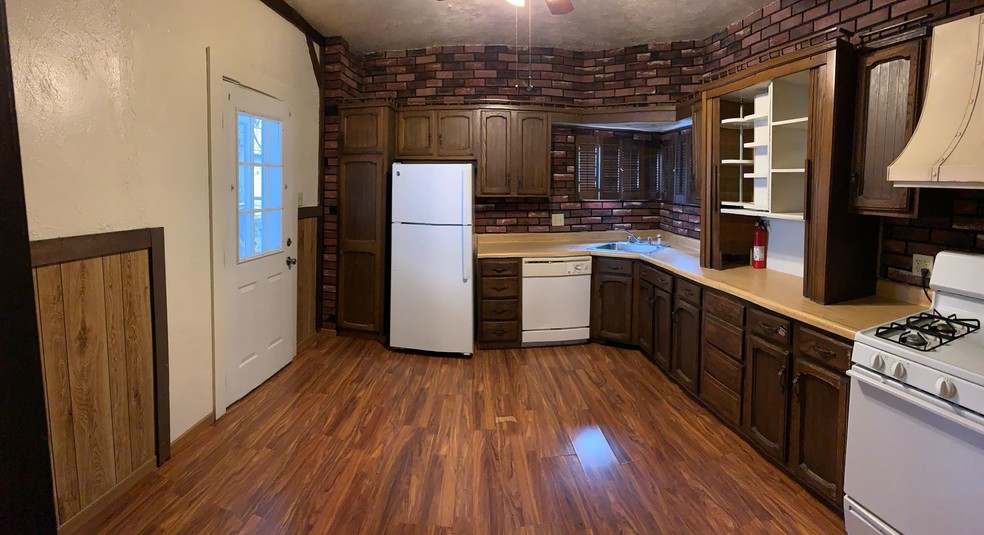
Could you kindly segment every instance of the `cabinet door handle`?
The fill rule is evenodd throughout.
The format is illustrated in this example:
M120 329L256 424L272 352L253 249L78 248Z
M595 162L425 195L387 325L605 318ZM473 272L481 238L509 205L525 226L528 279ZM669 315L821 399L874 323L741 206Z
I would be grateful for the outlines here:
M439 133L438 138L439 145L443 147L443 133Z
M694 291L688 288L689 289L684 289L683 292L685 294L688 296L692 296Z
M508 310L500 307L493 309L493 313L497 315L500 315L506 312Z
M610 266L610 269L613 271L621 271L623 268L620 266Z
M811 347L813 351L822 357L826 359L830 359L836 357L836 352L831 350L820 347L816 342L812 342Z
M851 183L854 189L856 197L862 197L864 188L863 186L863 182L860 178L860 174L856 171L851 173Z
M680 308L676 308L671 314L671 319L672 321L676 321L678 314L681 310Z
M493 334L497 335L498 337L502 337L507 332L506 330L502 328L499 328L494 331L493 330Z
M800 389L799 382L802 376L802 373L798 373L794 378L792 382L792 386L793 394L797 399L800 397Z
M780 370L778 374L778 379L779 383L780 391L784 393L786 392L786 386L784 380L785 374L788 367L784 365Z
M511 183L511 176L508 172L506 175L506 189L510 189Z
M501 267L496 267L492 269L492 271L498 274L500 274L506 271L507 268Z
M505 291L509 287L507 286L495 285L497 286L492 286L492 290L496 291L497 292Z

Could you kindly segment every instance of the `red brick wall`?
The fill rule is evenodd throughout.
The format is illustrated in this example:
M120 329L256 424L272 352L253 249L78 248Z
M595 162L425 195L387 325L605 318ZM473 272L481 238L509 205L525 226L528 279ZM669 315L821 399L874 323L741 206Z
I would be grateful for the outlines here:
M326 106L325 239L325 313L327 322L333 322L337 242L337 225L333 215L337 207L337 123L331 108L341 99L355 97L397 98L410 103L430 102L461 103L474 99L503 98L549 104L606 105L629 103L669 103L698 90L704 74L730 72L782 54L785 48L763 57L762 51L834 26L858 32L930 15L914 24L925 24L941 18L984 10L984 0L778 0L700 41L646 44L612 50L583 52L533 47L529 58L525 50L502 46L451 46L401 51L377 52L360 57L350 52L343 38L330 38L326 50ZM943 225L942 219L931 223L919 220L910 224L886 223L884 255L901 254L888 249L917 249L954 235L971 236L973 231L958 228L957 214L953 214L950 229L930 227L940 232L916 233L920 239L892 238L893 229L906 227L921 228L928 224ZM699 214L692 208L664 204L658 207L661 228L683 230L689 235L699 234ZM537 209L520 209L518 203L504 203L503 209L487 210L493 213L525 213L526 227L540 227L528 213L543 213L537 202ZM882 275L898 280L906 280L896 270L905 268L902 258L888 256ZM517 66L521 83L525 83L528 59L532 60L532 91L515 88ZM544 205L562 204L558 193ZM949 243L967 246L967 236ZM978 248L981 239L974 235Z
M970 190L951 191L932 191L933 199L924 199L923 208L935 209L936 213L911 220L884 218L881 260L881 277L917 285L921 283L920 277L911 275L912 254L934 255L943 250L954 250L984 253L984 191Z

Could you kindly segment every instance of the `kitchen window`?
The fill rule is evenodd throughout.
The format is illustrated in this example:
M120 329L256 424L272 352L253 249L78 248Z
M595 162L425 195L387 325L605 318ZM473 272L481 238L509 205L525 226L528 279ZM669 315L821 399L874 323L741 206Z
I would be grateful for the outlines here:
M655 154L650 142L626 138L580 135L575 138L576 146L576 177L578 196L579 200L649 200L658 197L658 189L655 178Z

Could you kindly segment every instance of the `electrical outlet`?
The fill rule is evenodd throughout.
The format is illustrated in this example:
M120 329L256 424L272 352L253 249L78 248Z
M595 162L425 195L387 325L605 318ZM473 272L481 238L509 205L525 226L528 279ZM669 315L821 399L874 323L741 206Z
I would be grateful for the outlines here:
M552 226L563 226L565 217L563 213L557 213L551 215L551 222Z
M930 274L932 273L934 262L934 257L927 255L913 254L912 274L918 276L922 277L922 269L928 269Z

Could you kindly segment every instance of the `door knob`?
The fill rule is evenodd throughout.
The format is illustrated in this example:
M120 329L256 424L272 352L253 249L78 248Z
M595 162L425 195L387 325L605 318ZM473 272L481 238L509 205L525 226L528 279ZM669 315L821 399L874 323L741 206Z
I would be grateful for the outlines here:
M297 260L294 258L288 256L286 259L286 264L288 268L288 269L292 269L292 266L297 264Z

